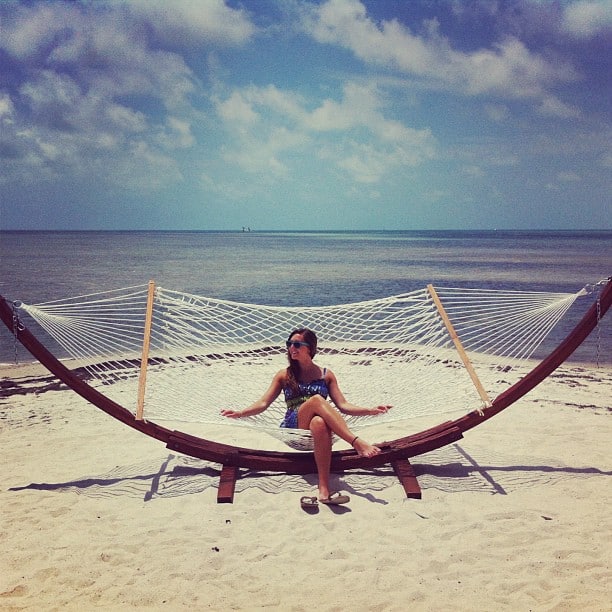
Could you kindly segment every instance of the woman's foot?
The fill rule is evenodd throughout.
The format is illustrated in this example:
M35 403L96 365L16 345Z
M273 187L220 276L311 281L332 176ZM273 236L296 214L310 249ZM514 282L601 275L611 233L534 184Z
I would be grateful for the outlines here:
M370 444L358 437L356 437L352 442L352 446L357 452L360 456L368 458L375 456L381 453L381 449L375 446Z
M334 491L326 497L320 497L319 500L322 504L331 505L339 505L346 504L350 502L350 498L348 495L344 495L336 491Z

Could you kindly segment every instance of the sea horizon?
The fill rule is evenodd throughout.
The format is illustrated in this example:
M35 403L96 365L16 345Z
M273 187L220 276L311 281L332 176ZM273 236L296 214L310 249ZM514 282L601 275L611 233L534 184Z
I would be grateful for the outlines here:
M354 229L334 230L260 230L246 229L194 230L143 229L137 230L0 230L0 295L31 304L144 284L153 279L159 286L196 295L244 303L280 306L318 306L358 302L405 293L428 286L573 293L612 276L612 230L523 230L358 230ZM586 343L579 358L592 362L601 353L605 362L612 362L609 317L602 324L601 341L591 338ZM0 329L0 362L12 362L14 350L8 329Z
M573 234L595 233L612 234L612 229L592 228L528 228L507 228L501 229L495 228L425 229L399 229L369 228L359 229L333 228L321 229L313 228L303 229L281 228L253 228L249 226L244 227L249 229L237 228L209 228L205 229L165 228L82 228L60 229L54 228L24 229L18 228L0 229L0 234L29 233L273 233L331 234L340 233L360 234L365 233L392 233L437 234L452 233L479 234L483 233L506 234L528 234L532 233Z

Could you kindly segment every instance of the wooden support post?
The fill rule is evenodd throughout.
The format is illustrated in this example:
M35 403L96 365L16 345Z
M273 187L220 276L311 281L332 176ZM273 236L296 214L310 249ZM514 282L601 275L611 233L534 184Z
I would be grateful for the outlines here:
M146 378L149 354L153 308L155 293L155 284L153 280L149 281L143 340L143 344L140 369L137 404L136 419L141 421L143 418L146 383Z
M491 406L491 401L478 376L472 365L470 360L446 312L434 287L430 283L427 288L432 298L440 316L445 326L474 385L481 398L487 407Z
M217 500L218 503L233 503L236 482L239 475L239 469L237 466L224 464L221 472L218 491Z
M400 481L405 491L408 498L415 499L422 499L422 492L413 468L408 459L401 459L390 462L396 475Z

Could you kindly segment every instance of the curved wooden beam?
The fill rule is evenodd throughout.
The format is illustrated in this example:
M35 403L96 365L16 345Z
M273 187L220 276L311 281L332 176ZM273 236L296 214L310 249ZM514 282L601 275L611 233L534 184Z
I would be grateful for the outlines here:
M123 423L166 444L169 449L201 459L229 466L241 467L256 470L300 474L312 473L316 471L313 452L298 452L266 451L233 446L193 436L186 433L166 428L150 421L137 420L133 414L92 387L50 353L23 325L14 326L12 305L0 295L0 317L10 332L15 334L24 347L53 374L89 402ZM354 450L333 451L332 456L332 470L337 471L359 468L372 468L419 455L442 447L463 438L463 433L497 414L525 395L564 362L585 339L609 309L612 301L612 282L608 282L599 298L599 304L593 304L575 328L557 348L527 375L496 398L490 407L482 413L475 411L453 421L448 421L430 429L394 440L377 444L383 452L372 458L361 458Z

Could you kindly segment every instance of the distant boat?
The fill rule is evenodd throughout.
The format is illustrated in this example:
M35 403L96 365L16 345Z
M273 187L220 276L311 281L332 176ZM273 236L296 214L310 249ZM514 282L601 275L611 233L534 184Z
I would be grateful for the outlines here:
M243 226L242 228L242 232L251 232L251 228L249 227L247 227Z

